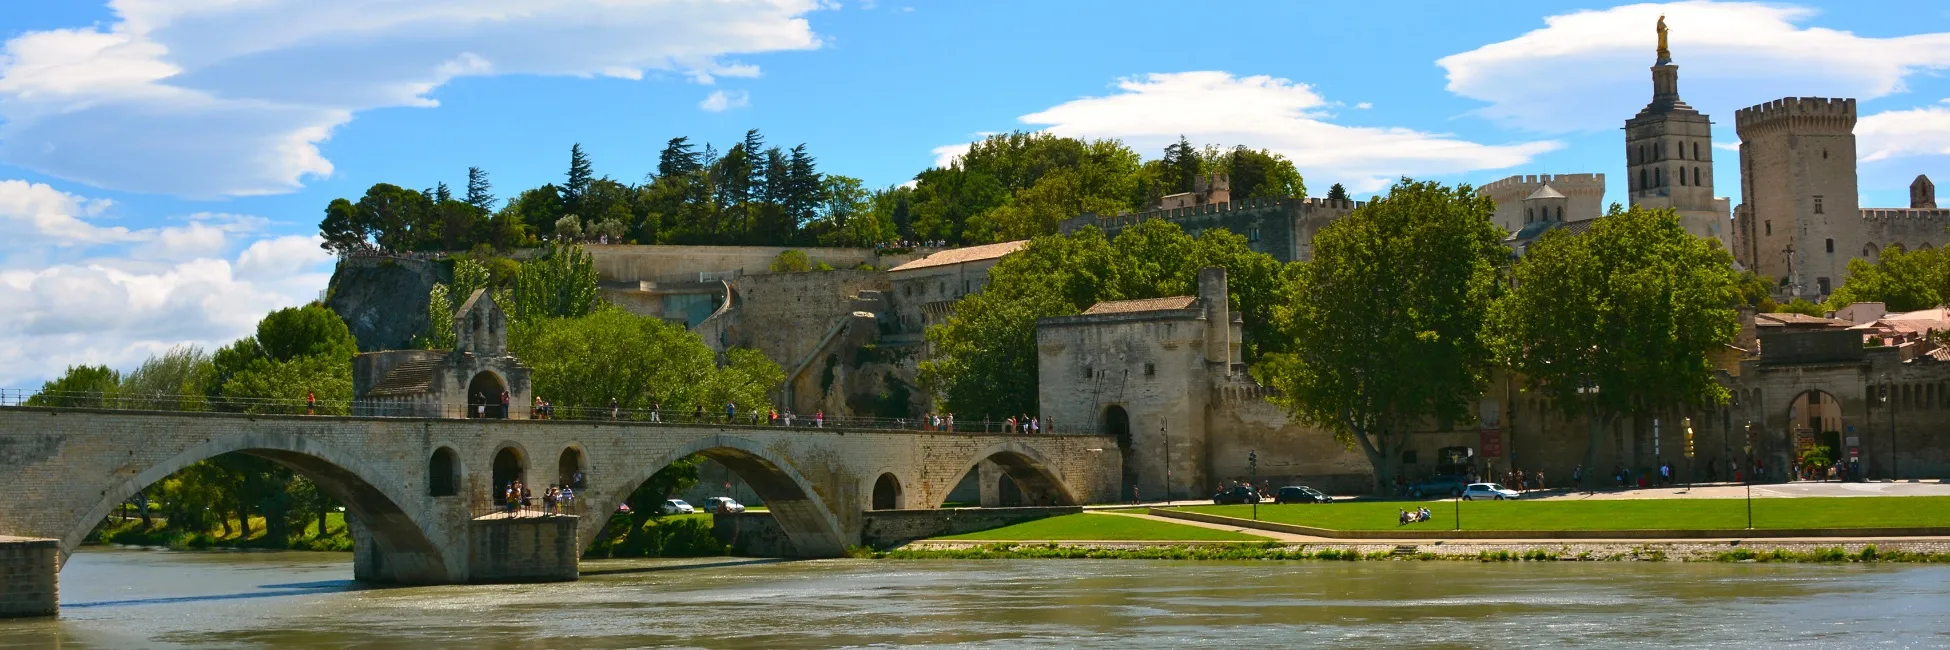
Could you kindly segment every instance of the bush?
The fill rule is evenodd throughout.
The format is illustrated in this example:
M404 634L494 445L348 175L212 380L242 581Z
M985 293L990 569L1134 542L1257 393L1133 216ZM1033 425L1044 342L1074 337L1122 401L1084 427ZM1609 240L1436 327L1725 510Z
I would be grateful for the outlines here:
M780 253L769 266L770 271L780 273L788 273L805 272L813 270L813 265L811 260L805 252L793 248ZM826 270L830 270L829 266Z

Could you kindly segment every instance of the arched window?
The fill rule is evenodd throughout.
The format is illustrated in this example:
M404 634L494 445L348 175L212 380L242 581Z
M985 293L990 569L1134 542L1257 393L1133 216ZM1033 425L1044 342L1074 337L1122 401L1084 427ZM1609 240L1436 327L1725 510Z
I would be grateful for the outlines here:
M1693 142L1693 158L1697 160L1702 159L1700 151L1701 151L1699 142Z
M1563 220L1563 210L1562 206L1558 206L1556 211L1557 213L1557 221L1562 222Z
M1645 189L1649 187L1647 180L1647 170L1641 167L1639 177L1639 189Z
M1535 219L1535 213L1534 208L1526 208L1526 224L1532 223Z
M1654 186L1661 187L1665 186L1665 180L1663 179L1662 168L1654 168Z
M1643 164L1647 161L1646 148L1642 143L1637 150L1637 160L1635 164Z
M1678 184L1681 186L1687 186L1687 175L1685 166L1678 168Z
M1684 142L1678 144L1677 150L1679 159L1686 159L1686 148Z

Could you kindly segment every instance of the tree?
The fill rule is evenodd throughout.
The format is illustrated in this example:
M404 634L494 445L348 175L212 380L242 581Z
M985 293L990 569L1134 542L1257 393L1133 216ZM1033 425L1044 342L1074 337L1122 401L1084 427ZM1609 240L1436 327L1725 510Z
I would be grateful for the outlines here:
M27 401L28 406L40 406L78 408L99 408L115 404L121 381L120 373L105 366L82 366L69 366L61 377L44 383L39 392Z
M1654 415L1676 407L1721 404L1728 392L1716 382L1708 353L1732 342L1739 328L1733 307L1740 298L1730 257L1716 242L1688 234L1673 211L1614 208L1581 236L1553 230L1531 245L1511 273L1515 288L1497 305L1492 322L1500 358L1569 417L1586 417L1588 433L1585 467L1595 468L1600 441L1618 417ZM1585 473L1587 484L1596 479L1596 471Z
M430 292L428 304L428 329L424 337L424 348L438 350L451 350L456 344L454 321L455 311L477 290L490 288L490 272L486 265L473 259L463 258L455 262L452 285L436 282Z
M1292 353L1272 355L1255 371L1261 382L1282 392L1274 400L1300 420L1329 429L1341 443L1361 450L1375 468L1376 492L1383 492L1399 473L1400 452L1409 430L1429 419L1463 419L1485 381L1492 351L1482 332L1497 292L1499 267L1508 252L1499 244L1505 234L1490 221L1495 206L1466 186L1449 187L1404 178L1380 198L1321 230L1314 238L1315 258L1291 274L1290 302L1276 310L1277 325L1294 336Z
M202 389L214 369L210 355L199 347L185 345L174 347L161 355L149 357L138 368L123 376L119 389L120 400L137 408L175 410L200 410L208 404Z
M351 360L357 353L356 340L336 314L318 303L275 311L259 322L255 335L241 339L214 354L207 390L227 410L260 413L299 413L308 394L321 401L318 413L343 414L352 397Z
M348 362L358 353L356 340L343 320L332 310L318 303L273 311L261 320L256 329L258 348L265 357L280 361L287 361L306 356L322 356Z
M1192 192L1196 181L1203 173L1198 149L1194 148L1182 134L1179 141L1166 147L1160 165L1165 194Z
M605 306L579 317L543 319L526 328L524 334L510 339L511 351L533 369L534 392L563 407L605 407L612 398L624 409L643 409L658 403L671 410L697 405L712 407L734 400L742 409L770 407L767 393L783 382L783 372L761 354L738 348L727 352L727 366L718 368L714 352L685 327L655 318L636 316L616 307Z
M1859 258L1848 260L1846 281L1827 300L1828 309L1839 309L1853 302L1882 302L1891 312L1904 312L1930 308L1943 303L1943 291L1950 286L1950 273L1946 273L1946 264L1940 251L1933 249L1908 252L1893 247L1883 251L1875 264Z
M504 308L517 321L546 318L576 317L588 314L598 303L597 274L592 257L579 246L572 243L549 242L539 255L523 262L512 289L512 309L509 302L503 302Z
M563 241L574 242L583 239L584 233L580 216L569 214L558 219L554 225L554 231L557 237Z
M580 212L580 202L590 183L594 180L592 163L578 142L572 145L570 166L567 172L562 194L568 210Z
M373 235L374 225L365 221L366 215L357 209L353 203L343 198L338 198L330 202L326 209L326 215L320 224L320 233L323 240L321 247L334 253L343 254L366 249L370 246Z
M501 215L525 226L526 232L541 236L552 234L556 223L565 212L565 204L560 189L551 183L520 193L503 208Z
M1240 144L1224 157L1225 165L1221 172L1229 178L1231 196L1235 199L1284 198L1305 198L1306 190L1302 177L1291 161L1282 155L1265 149L1253 150Z
M885 211L880 209L882 194L889 194L897 190L892 189L882 192L870 192L859 179L836 175L828 175L823 177L814 219L808 229L816 235L817 244L824 246L861 247L876 247L895 240L897 235L891 216L898 206L890 201Z
M469 167L464 201L485 215L494 213L499 200L492 194L492 186L488 177L488 173L479 167Z
M698 153L694 151L687 137L677 137L669 140L660 154L656 175L660 178L672 178L684 176L700 171L702 167Z
M1349 201L1350 199L1345 187L1341 183L1336 183L1331 186L1326 198L1335 201Z
M797 273L812 271L812 262L810 258L805 252L794 249L789 249L780 253L769 265L769 270L776 273Z

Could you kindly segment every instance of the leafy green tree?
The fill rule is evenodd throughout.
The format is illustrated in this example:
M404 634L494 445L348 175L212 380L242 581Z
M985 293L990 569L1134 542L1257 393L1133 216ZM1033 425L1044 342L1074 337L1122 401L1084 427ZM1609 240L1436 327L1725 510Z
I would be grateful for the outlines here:
M1292 274L1291 302L1276 311L1279 326L1293 335L1292 353L1271 355L1255 370L1261 382L1282 392L1275 400L1298 419L1330 430L1341 443L1361 450L1375 468L1376 491L1384 491L1400 472L1400 453L1409 431L1429 419L1463 419L1484 384L1492 355L1483 327L1497 294L1500 265L1509 255L1500 243L1505 234L1492 223L1493 203L1467 186L1448 187L1404 178L1381 198L1321 230L1314 238L1315 257Z
M893 206L885 213L877 209L878 194L867 190L859 179L836 175L827 175L822 179L821 200L814 220L809 229L815 234L817 243L824 246L861 247L876 247L896 239L897 235L891 216Z
M367 215L356 208L352 202L340 197L330 202L326 209L326 215L320 224L320 234L324 241L321 246L327 250L342 254L369 248L377 225L366 222Z
M1595 467L1601 440L1618 417L1654 415L1676 407L1723 403L1728 393L1715 380L1709 353L1732 342L1739 328L1733 308L1739 298L1731 257L1715 241L1689 235L1671 210L1621 209L1616 207L1581 236L1554 230L1530 246L1511 274L1516 288L1497 304L1492 325L1501 358L1569 417L1584 417L1589 427L1585 467ZM1587 485L1598 473L1586 472Z
M805 252L795 249L791 249L782 252L770 263L769 270L776 273L795 273L811 271L813 267L810 258Z
M1291 161L1282 155L1265 149L1253 150L1240 144L1220 159L1224 161L1223 168L1218 171L1229 178L1231 196L1235 199L1286 198L1305 198L1306 190L1303 178Z
M547 184L540 187L523 191L504 207L501 214L505 218L511 217L515 222L525 226L524 231L539 236L553 235L556 222L566 213L565 204L560 188L552 184Z
M304 356L323 356L347 362L357 354L357 344L344 321L332 310L317 302L302 306L273 311L260 321L256 329L256 340L262 353L269 358L280 361L287 361Z
M726 367L718 368L715 353L697 336L680 325L653 318L635 316L618 308L605 306L580 317L543 319L510 340L511 351L534 370L534 393L562 407L606 407L613 398L622 408L643 409L659 403L669 412L681 412L682 407L704 405L709 411L729 400L737 402L741 409L770 407L767 393L784 380L783 372L758 352L739 349L728 350Z
M1087 212L1113 214L1131 209L1144 197L1139 183L1141 164L1138 154L1115 140L1086 141L1040 133L1016 132L992 136L972 145L968 152L947 167L927 170L918 175L910 203L912 218L908 235L923 239L943 239L960 243L985 243L1027 238L1054 232L1057 222Z
M671 178L685 176L703 170L699 155L686 137L677 137L669 140L660 154L656 175L660 178Z
M61 377L44 383L39 393L29 398L27 405L34 406L81 408L97 408L115 405L121 382L120 373L105 366L82 366L69 366Z
M1779 313L1790 313L1816 317L1822 317L1827 314L1822 305L1803 298L1795 297L1788 303L1778 305L1775 310Z
M1946 273L1944 257L1939 250L1932 249L1913 252L1892 248L1883 251L1875 264L1859 258L1848 260L1846 281L1827 300L1828 309L1839 309L1853 302L1882 302L1891 312L1904 312L1930 308L1943 303L1942 292L1950 286L1950 273Z
M1204 172L1198 149L1193 147L1182 134L1179 141L1167 146L1160 161L1161 179L1164 183L1165 194L1190 192L1194 190L1195 182Z
M138 408L157 408L167 410L201 410L208 405L203 389L214 370L210 355L197 346L176 346L161 355L151 357L137 368L122 377L119 392L123 403Z
M1776 311L1779 307L1770 297L1771 290L1775 285L1771 278L1762 276L1751 270L1740 271L1736 279L1736 289L1740 296L1741 304L1752 307L1763 314Z
M1350 197L1343 185L1339 183L1336 183L1331 186L1326 198L1336 201L1349 201Z
M539 255L523 262L512 289L511 303L503 302L504 307L517 322L528 319L574 317L588 314L598 304L597 274L592 257L579 246L571 243L549 242Z

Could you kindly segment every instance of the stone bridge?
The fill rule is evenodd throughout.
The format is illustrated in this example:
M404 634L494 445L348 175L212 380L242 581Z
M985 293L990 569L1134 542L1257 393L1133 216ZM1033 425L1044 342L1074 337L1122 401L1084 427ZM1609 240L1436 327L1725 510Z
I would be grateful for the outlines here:
M1062 505L1115 500L1121 466L1114 439L1092 435L1029 435L563 421L282 416L200 413L196 414L0 407L0 491L9 496L0 511L0 535L58 539L59 563L116 507L140 490L193 463L225 453L244 453L275 461L311 479L343 504L355 526L355 578L378 583L431 584L497 580L470 569L478 542L474 517L493 509L490 491L512 477L540 487L582 472L585 486L577 495L589 517L572 520L582 547L594 540L610 514L642 482L674 461L699 453L731 468L761 496L800 556L837 556L861 540L863 510L937 508L966 474L981 466L984 480L1005 473L1030 501Z

